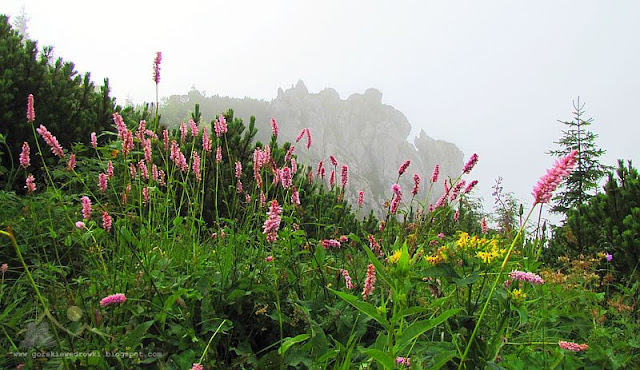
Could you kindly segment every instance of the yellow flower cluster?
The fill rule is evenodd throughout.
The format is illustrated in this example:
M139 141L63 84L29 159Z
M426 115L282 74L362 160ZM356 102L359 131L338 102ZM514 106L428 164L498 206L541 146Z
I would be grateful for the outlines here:
M521 289L514 289L512 292L513 298L515 301L519 301L524 299L527 297L526 293L523 293Z
M442 262L446 262L448 258L448 256L450 252L449 248L445 245L440 247L439 247L434 254L425 256L425 261L430 264L435 265Z
M485 263L491 263L494 259L503 257L507 250L498 246L498 239L494 238L488 239L475 236L471 237L467 232L462 232L457 242L458 247L463 250L467 250L476 251L475 255Z
M389 261L394 264L396 264L399 260L402 254L402 251L400 250L395 250L393 254L389 257Z

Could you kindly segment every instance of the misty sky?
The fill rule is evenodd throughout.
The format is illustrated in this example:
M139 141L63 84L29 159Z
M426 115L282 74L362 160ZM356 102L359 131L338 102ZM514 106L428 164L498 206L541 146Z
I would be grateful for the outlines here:
M593 131L600 135L597 144L608 151L603 162L614 165L617 158L631 159L639 166L640 119L634 109L640 101L640 1L352 1L191 1L173 2L112 0L108 2L31 0L0 0L0 13L17 16L23 4L30 19L28 32L31 38L55 47L55 55L74 62L79 72L91 71L94 82L109 77L113 95L122 103L128 98L137 103L155 100L151 66L156 51L163 51L160 96L187 93L192 86L207 93L272 100L279 87L288 88L302 78L312 93L331 86L344 98L373 86L383 93L383 102L403 111L417 134L421 128L431 137L456 143L468 157L476 151L481 159L474 172L487 207L492 205L491 186L498 175L503 176L505 191L512 191L526 206L532 203L531 188L554 160L546 154L560 137L563 126L556 120L571 120L572 100L579 96L586 104L586 115L594 119ZM411 168L428 174L432 170Z

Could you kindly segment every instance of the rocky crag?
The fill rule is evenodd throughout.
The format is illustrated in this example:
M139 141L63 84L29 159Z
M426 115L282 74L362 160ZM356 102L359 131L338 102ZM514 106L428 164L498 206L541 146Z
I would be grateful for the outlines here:
M346 193L346 199L355 204L358 192L364 190L365 198L362 215L372 210L378 215L384 214L384 203L391 198L391 185L397 181L399 167L407 159L412 163L399 182L405 194L405 199L410 199L414 172L422 178L421 188L418 198L423 202L434 165L439 164L441 169L441 178L458 175L463 165L463 153L452 143L432 139L422 130L412 143L408 142L411 126L404 114L389 105L381 104L382 93L375 89L368 89L362 94L354 94L343 101L335 90L328 88L316 93L310 93L300 80L296 85L286 90L279 89L277 97L270 102L248 98L241 99L216 96L207 97L196 90L184 96L172 96L164 101L163 122L179 122L187 119L195 104L199 104L204 117L208 119L230 108L234 110L234 115L248 121L250 116L255 115L259 141L268 142L271 134L270 119L274 116L280 127L279 139L293 142L302 129L308 127L314 141L308 152L303 142L297 143L295 152L299 157L298 163L316 166L319 160L324 160L327 168L327 183L331 166L328 159L331 154L339 161L338 174L343 163L349 165L349 182ZM433 190L429 202L434 202L442 193L442 179Z

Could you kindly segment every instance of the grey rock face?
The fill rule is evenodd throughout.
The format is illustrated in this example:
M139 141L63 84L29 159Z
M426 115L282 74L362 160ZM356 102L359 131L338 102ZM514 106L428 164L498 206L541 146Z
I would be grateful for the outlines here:
M196 103L200 103L203 116L209 118L230 108L234 109L235 115L247 121L251 115L255 115L259 141L268 142L271 134L270 118L274 116L280 127L279 142L293 141L303 128L309 128L313 139L311 149L307 151L304 139L295 145L299 163L312 166L315 172L318 161L323 160L327 171L324 181L328 184L328 178L332 167L328 159L331 154L339 161L335 179L339 181L340 169L343 163L349 166L349 181L345 197L351 203L355 205L359 191L364 191L364 206L360 213L365 214L372 210L379 216L385 213L384 203L392 197L391 185L398 181L398 169L405 160L410 160L411 164L399 181L407 204L410 199L414 172L423 179L417 198L427 206L442 194L442 178L458 176L463 164L463 154L454 144L431 138L422 130L412 145L408 140L411 126L404 114L389 105L381 104L382 93L375 89L368 89L362 94L354 94L343 101L335 90L328 88L316 93L310 93L303 82L299 81L295 86L285 90L279 89L276 98L270 102L260 101L253 99L233 99L215 96L207 98L199 94L189 94L186 106L191 107ZM431 174L436 163L440 165L441 173L439 183L434 185L430 199L426 199ZM167 104L173 99L184 101L184 97L178 98L170 97ZM183 120L187 117L165 117L171 119Z

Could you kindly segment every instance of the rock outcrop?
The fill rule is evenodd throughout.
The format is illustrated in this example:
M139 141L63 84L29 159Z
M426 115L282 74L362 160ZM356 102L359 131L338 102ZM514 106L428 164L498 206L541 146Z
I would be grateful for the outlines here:
M299 81L296 85L286 90L278 89L277 97L270 102L247 98L239 99L218 96L208 97L193 91L187 96L170 98L166 101L164 119L180 121L188 118L188 114L181 117L167 117L167 113L179 111L171 105L180 101L189 111L198 102L204 117L211 117L230 108L234 109L235 115L247 121L251 115L255 115L259 141L268 142L271 134L270 118L274 116L280 127L279 140L293 142L302 129L308 127L314 141L308 152L303 142L297 143L295 152L300 163L316 167L319 160L324 160L327 168L326 182L332 167L328 160L330 154L339 160L338 175L342 164L349 165L349 182L345 197L354 204L360 190L364 191L365 205L361 212L367 213L372 210L379 215L383 214L385 201L391 197L391 185L397 181L399 167L407 159L412 163L399 181L406 199L410 199L414 172L422 178L421 189L418 195L420 201L425 201L426 193L433 168L438 163L441 168L441 179L447 176L457 176L463 165L463 154L454 144L430 138L423 130L415 139L413 144L408 141L411 126L404 114L389 105L381 103L382 93L375 89L368 89L362 94L354 94L343 101L335 90L328 88L316 93L310 93L303 82ZM442 179L434 188L428 201L432 202L442 194Z

